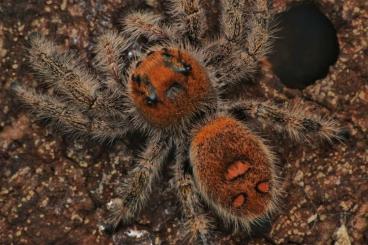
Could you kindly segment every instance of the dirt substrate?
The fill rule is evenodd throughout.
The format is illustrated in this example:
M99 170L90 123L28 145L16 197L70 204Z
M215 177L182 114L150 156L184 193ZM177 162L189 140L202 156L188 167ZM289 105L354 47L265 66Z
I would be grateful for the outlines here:
M178 244L182 215L173 190L169 182L171 175L166 167L160 184L156 185L146 208L132 224L124 226L112 237L100 233L97 226L104 213L105 202L113 196L113 190L118 180L124 177L134 164L133 157L139 149L140 139L126 138L113 144L102 144L86 139L71 139L70 135L63 136L38 123L23 110L10 92L11 81L17 80L22 84L33 86L37 85L27 64L25 47L32 33L39 32L54 39L61 46L78 50L85 61L91 61L94 38L105 30L118 26L120 16L125 12L129 3L123 0L91 0L79 1L69 0L25 1L2 0L0 6L0 244ZM368 2L364 0L322 0L321 8L330 18L336 27L341 50L339 58L327 77L301 91L284 89L272 74L265 75L255 90L262 92L265 97L277 100L289 99L314 106L317 112L331 115L350 131L350 136L344 144L319 144L310 141L301 146L288 142L285 138L271 134L270 140L280 159L284 190L279 214L275 215L271 226L249 237L242 232L233 234L231 229L222 228L223 224L219 221L213 239L219 244L317 244L349 244L343 241L349 239L352 244L368 244L368 80ZM285 0L276 0L275 5L279 10L286 7ZM207 6L216 14L216 2L206 1Z

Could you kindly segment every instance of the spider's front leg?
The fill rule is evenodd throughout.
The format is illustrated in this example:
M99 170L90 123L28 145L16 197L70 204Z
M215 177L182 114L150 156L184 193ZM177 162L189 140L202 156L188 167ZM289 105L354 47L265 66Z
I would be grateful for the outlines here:
M128 130L127 125L123 122L110 121L96 116L92 118L70 106L52 97L38 93L32 89L26 89L18 85L14 84L13 89L20 100L25 104L30 107L32 113L36 115L37 118L50 120L51 124L54 124L55 127L62 127L67 132L87 134L100 139L110 139L125 135Z
M124 62L121 56L123 52L128 50L133 44L126 38L119 34L114 31L108 31L98 38L97 43L95 50L96 55L94 59L94 66L105 75L106 80L106 84L108 88L115 92L115 91L119 90L119 86L125 87L127 82L124 76L124 71L127 70L127 66Z
M135 42L141 37L145 37L150 41L166 41L170 40L173 36L173 34L170 28L164 25L163 26L162 16L153 13L147 12L136 12L127 16L123 19L122 24L124 28L124 34L129 37L129 39Z
M224 35L229 43L235 45L242 50L242 56L248 55L253 58L253 61L249 60L252 63L257 62L270 52L271 46L271 37L274 31L272 23L273 19L272 13L269 7L271 4L269 0L229 0L231 1L224 0L222 1L223 7L223 12L221 22Z
M106 115L120 115L124 118L121 112L124 106L122 100L123 94L102 93L100 90L101 86L100 82L88 72L86 68L81 66L78 60L71 54L62 52L56 47L54 43L41 36L35 36L31 41L31 47L29 51L29 59L32 66L43 78L46 83L57 91L63 98L63 100L82 111L91 111L94 116L97 114ZM108 43L114 43L109 46L114 47L112 51L114 55L107 56L104 60L100 60L98 67L105 71L110 72L111 76L119 79L119 72L118 70L121 65L117 59L119 48L124 47L122 40L115 36L110 35ZM100 51L107 51L109 45L105 43L105 48L100 48ZM108 60L109 57L113 57L114 60ZM99 46L101 46L101 40Z
M273 22L273 14L270 8L270 0L251 0L252 8L251 6L252 12L249 13L249 19L246 25L246 29L249 30L244 44L240 43L243 49L247 51L254 59L258 61L265 57L270 52L272 47L272 43L271 38L275 31L275 28Z
M79 64L73 55L60 51L54 43L41 36L37 35L31 39L31 47L29 50L29 61L35 71L43 77L45 83L62 93L65 97L70 99L77 104L82 106L82 108L88 108L93 104L96 98L96 93L99 87L99 83L83 68Z
M227 41L236 43L244 40L245 34L247 30L245 25L246 21L246 8L248 0L222 0L222 15L220 20L221 24L222 31Z
M314 139L316 137L323 140L342 139L342 135L345 131L338 127L336 122L330 119L311 113L307 107L300 105L295 105L280 107L269 102L249 101L241 101L232 104L225 109L231 113L242 113L255 119L267 126L274 129L279 132L284 133L284 132L291 138L297 141L310 140Z
M207 62L208 65L214 67L216 77L220 82L219 86L222 87L229 83L235 83L244 78L249 79L253 78L259 67L259 62L270 50L270 36L272 32L271 23L272 17L268 8L268 0L253 0L255 1L242 0L238 1L234 0L226 1L222 2L223 9L221 19L222 37L206 46Z
M152 185L159 172L164 161L168 155L171 148L171 143L168 142L168 139L163 139L153 138L147 143L147 147L140 157L136 167L130 171L127 177L119 187L117 193L121 197L111 200L108 204L108 208L110 212L110 217L104 225L102 225L102 229L107 232L112 232L118 225L121 221L128 222L134 218L144 206L151 191Z
M173 0L173 7L172 11L174 15L174 18L178 20L177 23L177 33L180 37L184 37L194 44L200 45L205 38L205 35L208 29L207 21L205 11L199 0Z
M175 178L174 179L177 190L177 194L181 203L186 221L184 225L185 232L184 234L184 238L189 240L189 244L198 244L198 242L205 244L209 244L208 238L211 227L211 222L208 217L205 213L201 205L195 185L194 181L192 176L184 171L185 167L185 161L187 161L187 154L185 155L183 150L177 154L177 159L176 163L174 167Z

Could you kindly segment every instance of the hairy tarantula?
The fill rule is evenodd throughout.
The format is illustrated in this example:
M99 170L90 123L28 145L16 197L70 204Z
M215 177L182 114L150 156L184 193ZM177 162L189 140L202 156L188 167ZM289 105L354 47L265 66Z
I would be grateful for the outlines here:
M58 50L53 43L40 36L32 38L29 59L34 69L43 76L52 91L47 94L17 85L14 88L18 97L27 105L38 118L47 118L49 122L67 131L102 139L121 138L134 129L148 135L148 144L137 160L137 164L122 183L117 193L119 197L110 201L108 205L111 215L105 227L132 220L144 206L162 166L171 149L175 149L174 183L186 217L185 228L191 242L207 242L211 223L202 206L202 200L212 208L224 222L249 230L251 224L256 223L267 217L276 209L280 188L275 167L275 156L263 140L247 127L247 121L234 118L235 114L241 112L297 141L317 137L329 140L337 136L339 131L333 121L311 113L301 106L277 106L269 102L262 102L251 98L235 100L224 99L223 95L228 88L236 86L241 79L251 79L257 71L259 60L269 52L272 29L272 16L267 0L222 0L221 35L210 40L204 34L207 27L205 11L198 0L172 0L172 25L168 25L159 15L144 11L133 12L123 19L124 29L122 33L109 31L98 39L94 66L102 76L95 77L71 55ZM133 52L138 39L144 37L147 42L140 52ZM187 171L186 165L191 166L191 171ZM131 63L127 57L134 57Z

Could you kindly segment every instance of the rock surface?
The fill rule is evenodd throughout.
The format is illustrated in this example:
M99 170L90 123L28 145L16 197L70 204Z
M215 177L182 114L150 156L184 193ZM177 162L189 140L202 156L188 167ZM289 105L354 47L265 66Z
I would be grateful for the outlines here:
M105 202L113 196L114 187L134 164L133 159L140 141L132 137L110 144L103 144L85 139L73 139L68 135L63 136L34 121L19 105L10 91L10 84L15 80L32 87L37 84L27 63L25 47L32 32L38 32L52 38L63 47L79 50L82 60L91 61L94 39L106 29L117 28L120 16L127 12L128 6L138 7L140 1L108 0L92 0L76 1L72 0L22 1L2 0L0 6L0 244L181 244L177 239L180 232L181 214L174 192L169 183L169 168L165 169L161 182L154 189L147 206L133 224L124 226L112 237L100 233L97 226L104 215ZM327 77L301 91L283 88L272 74L265 75L258 86L268 99L282 100L287 99L315 106L317 112L331 115L350 131L350 138L343 144L319 144L312 142L303 146L291 144L284 138L270 134L280 161L285 193L281 201L282 207L279 214L274 217L271 230L250 237L242 233L233 234L219 222L213 239L219 244L316 244L341 244L341 227L346 227L343 236L353 244L368 244L368 68L368 2L364 0L321 0L321 7L337 28L341 52L337 63L332 67ZM218 13L216 1L204 1L209 9L213 8L213 14ZM280 10L286 7L289 1L275 0L274 5ZM147 1L152 5L161 1Z

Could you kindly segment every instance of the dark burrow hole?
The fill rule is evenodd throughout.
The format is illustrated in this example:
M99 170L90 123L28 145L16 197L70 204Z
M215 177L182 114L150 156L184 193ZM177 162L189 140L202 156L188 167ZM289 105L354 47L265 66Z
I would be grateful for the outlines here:
M277 15L276 20L278 30L275 34L274 46L273 51L269 56L274 72L287 87L291 88L302 89L312 84L317 80L326 76L330 66L335 63L339 54L339 46L335 28L329 19L321 12L317 6L309 2L305 2L293 6L286 11Z

